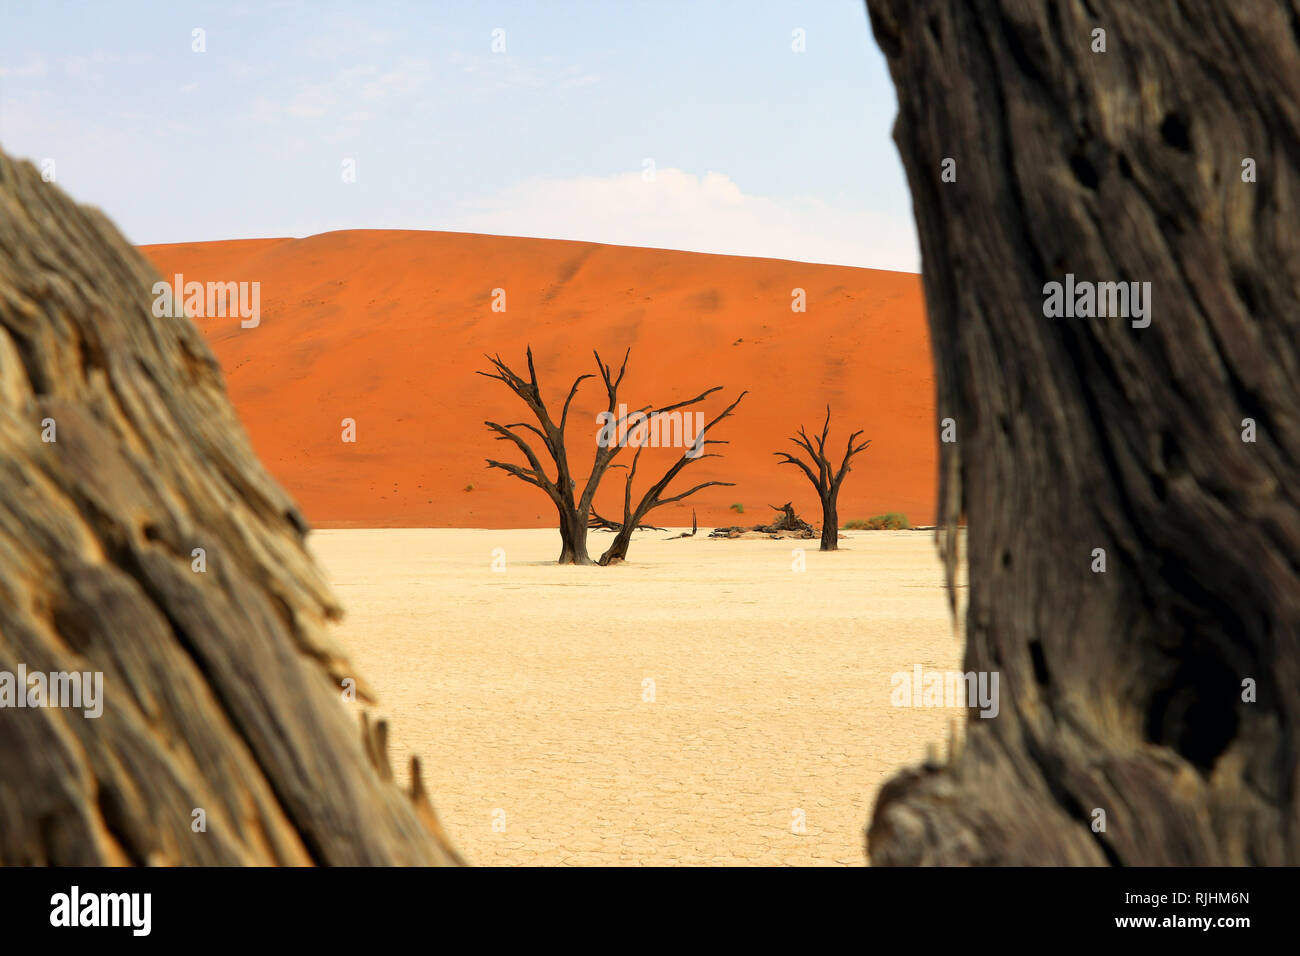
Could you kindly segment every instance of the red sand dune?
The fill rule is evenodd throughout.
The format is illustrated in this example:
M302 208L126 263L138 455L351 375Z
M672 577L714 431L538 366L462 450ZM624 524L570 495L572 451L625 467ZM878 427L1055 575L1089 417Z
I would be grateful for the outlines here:
M861 428L872 441L843 485L840 520L904 511L914 524L933 523L936 492L936 433L932 366L919 276L855 268L563 241L415 231L343 231L304 238L189 243L142 247L164 277L182 272L186 281L260 281L261 325L245 330L237 318L198 318L225 372L231 397L257 452L317 527L525 527L550 525L556 514L542 492L484 464L487 457L520 462L519 453L487 432L485 418L508 424L528 419L527 409L501 383L473 374L489 367L483 354L496 353L523 372L525 344L532 344L543 395L556 411L576 375L596 372L591 349L617 364L627 346L633 347L622 394L630 408L675 401L723 385L701 408L711 417L744 388L749 396L711 435L731 442L678 475L676 491L708 479L733 481L652 513L656 525L689 525L693 506L702 526L768 521L771 505L793 500L800 513L819 523L817 499L803 474L773 456L800 424L819 431L828 401L833 410L830 446L840 455L849 432ZM569 457L581 485L590 462L605 392L599 379L584 381L569 421ZM625 470L611 470L596 501L602 515L620 517ZM678 452L647 449L638 472L636 494L660 475ZM792 312L792 289L806 290L807 312ZM356 420L356 444L341 441L344 418ZM506 291L506 312L491 311L493 289ZM616 460L631 463L631 448Z

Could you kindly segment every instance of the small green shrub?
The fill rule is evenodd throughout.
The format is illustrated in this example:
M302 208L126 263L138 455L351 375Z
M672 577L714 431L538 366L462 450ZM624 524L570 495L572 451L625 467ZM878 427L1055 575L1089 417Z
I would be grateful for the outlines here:
M842 525L844 530L907 530L912 527L905 514L901 513L889 513L866 519L854 519Z
M744 508L743 504L739 503L733 503L730 507L730 509L738 514L744 514Z
M466 485L463 490L466 492L471 492L474 488L473 483Z

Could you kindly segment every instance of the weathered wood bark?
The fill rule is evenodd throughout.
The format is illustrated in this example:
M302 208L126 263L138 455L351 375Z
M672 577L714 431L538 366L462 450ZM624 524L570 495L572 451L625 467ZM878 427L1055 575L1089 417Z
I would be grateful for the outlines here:
M954 524L964 513L970 530L966 670L1000 672L1000 711L995 719L969 718L965 747L948 765L910 770L882 788L867 837L872 863L1300 864L1298 762L1300 691L1300 207L1300 9L1281 0L1154 2L1129 0L868 0L871 23L899 90L897 141L913 193L936 367L939 417L954 419L957 441L941 444L941 510L950 569ZM1149 327L1121 319L1044 318L1044 286L1071 273L1082 280L1151 282ZM1093 52L1093 29L1105 29L1107 53ZM1258 182L1242 181L1247 158L1257 163ZM1257 701L1243 701L1243 680L1257 683ZM1257 442L1243 441L1245 418L1256 423ZM944 159L955 159L956 182L942 178ZM1105 573L1094 573L1094 548L1105 551Z
M359 715L341 701L340 680L357 676L326 633L326 621L340 612L304 545L305 524L286 494L262 471L227 400L217 364L191 320L153 317L153 270L98 210L77 206L31 167L0 154L0 673L102 672L102 716L58 708L0 708L0 864L436 864L456 861L414 777L414 801L395 787L376 733L358 734ZM196 810L204 811L206 829L195 833Z
M862 431L855 432L849 437L841 464L837 470L825 448L829 436L830 408L828 404L823 431L811 441L802 425L797 435L789 439L808 455L808 462L788 453L776 452L781 464L792 464L797 466L811 482L818 493L823 515L820 551L833 551L838 549L838 496L844 480L851 470L851 459L870 445L870 440L855 444Z

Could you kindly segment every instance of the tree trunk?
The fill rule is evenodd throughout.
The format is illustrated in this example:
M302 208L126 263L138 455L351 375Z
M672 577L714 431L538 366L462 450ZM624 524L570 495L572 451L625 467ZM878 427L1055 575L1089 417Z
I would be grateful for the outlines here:
M594 563L589 555L587 545L588 522L586 515L580 516L574 511L559 508L560 528L562 543L562 551L558 561L559 564L591 565Z
M867 835L872 863L1003 864L1300 864L1299 712L1300 702L1300 228L1300 14L1281 0L1154 2L1143 0L868 0L872 27L893 74L900 105L895 134L913 194L936 367L938 417L955 422L957 442L941 443L940 508L951 575L955 524L965 514L970 529L966 669L1000 674L1000 710L995 718L968 717L966 744L947 764L909 770L882 788ZM1045 318L1045 283L1078 280L1151 282L1149 325L1140 318ZM1094 29L1105 29L1106 52L1093 52ZM1243 182L1244 160L1256 165L1258 182Z
M99 211L77 206L31 167L0 154L0 676L60 673L103 675L97 706L0 708L0 864L435 864L456 861L420 791L410 800L392 784L383 728L359 733L360 716L340 701L342 680L358 677L328 634L326 622L340 613L322 574L304 548L305 524L292 502L257 463L226 396L218 366L191 320L152 315L154 271Z
M838 549L838 520L836 494L822 500L823 523L819 551L833 551Z
M602 555L599 562L602 566L606 566L616 561L625 561L630 544L630 540L635 526L627 522L620 528L611 544Z

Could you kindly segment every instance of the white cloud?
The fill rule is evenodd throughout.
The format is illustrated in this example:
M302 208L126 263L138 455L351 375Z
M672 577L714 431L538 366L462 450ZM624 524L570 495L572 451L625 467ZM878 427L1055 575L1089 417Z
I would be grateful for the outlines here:
M461 202L461 214L435 224L435 228L459 231L576 240L846 265L919 273L919 250L910 216L895 216L843 207L804 197L768 197L746 194L723 173L709 172L702 177L674 168L658 169L653 181L645 181L640 171L601 177L526 180L486 198Z
M60 62L69 76L89 79L97 82L103 80L103 75L99 70L104 67L115 66L121 61L119 57L113 54L97 51L87 55L75 55L61 58ZM132 62L140 62L141 58L137 55L130 58Z
M559 90L590 86L600 82L600 76L578 64L567 64L555 57L548 56L525 58L508 54L476 53L454 50L448 57L448 62L473 80L477 94L508 92L520 89L543 90Z
M373 114L348 108L359 98L381 100L408 95L418 90L428 77L430 65L425 60L404 57L399 59L393 68L382 72L376 66L355 66L341 70L321 82L296 81L291 92L282 99L275 99L261 92L253 101L253 116L264 122L279 122L285 115L300 119L337 118L341 110L348 109L347 119L369 119Z
M43 77L46 73L46 67L44 59L38 55L28 61L26 65L18 67L7 67L0 64L0 78L32 78Z

